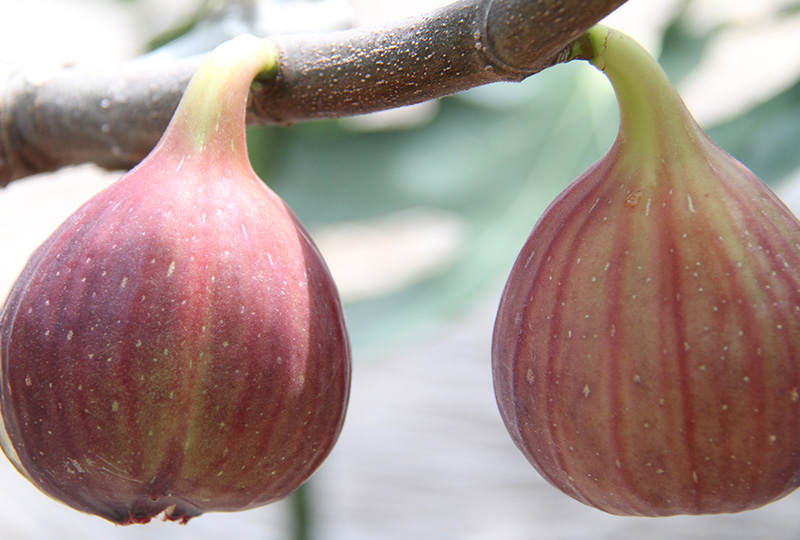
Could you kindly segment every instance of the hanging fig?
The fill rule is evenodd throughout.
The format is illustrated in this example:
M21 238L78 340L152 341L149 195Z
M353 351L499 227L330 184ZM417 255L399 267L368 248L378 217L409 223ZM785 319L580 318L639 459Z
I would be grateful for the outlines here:
M207 511L235 511L281 500L305 481L329 454L342 428L349 393L350 349L338 293L321 255L294 214L254 173L247 158L244 112L253 78L276 68L275 47L265 40L243 35L214 49L194 75L162 139L146 159L75 212L34 253L8 296L0 318L2 448L17 469L42 491L72 507L120 524L144 523L163 511L166 519L183 521Z
M543 477L575 499L613 514L650 516L735 512L762 506L788 494L800 484L800 222L752 172L714 144L696 123L655 59L626 35L598 25L575 43L574 56L589 60L607 76L616 92L620 114L619 133L609 152L564 191L543 214L515 262L501 299L494 329L492 359L495 392L501 414L513 440Z

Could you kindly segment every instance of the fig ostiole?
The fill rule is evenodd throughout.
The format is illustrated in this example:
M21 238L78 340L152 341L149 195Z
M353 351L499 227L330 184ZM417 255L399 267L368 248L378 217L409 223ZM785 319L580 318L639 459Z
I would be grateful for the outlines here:
M630 37L599 25L575 42L574 57L589 60L609 78L617 96L620 113L619 134L608 153L561 193L540 218L514 264L503 293L495 323L492 350L494 386L501 415L516 445L546 480L579 501L613 514L651 516L739 512L767 504L795 490L800 482L800 222L755 175L712 142L695 121L656 60Z
M11 291L0 315L0 403L2 407L1 447L19 471L43 492L74 508L120 524L144 523L163 512L166 519L184 522L204 512L244 510L282 499L302 484L328 456L342 429L348 400L351 368L350 347L338 291L320 254L296 215L255 175L248 160L245 131L245 108L253 78L276 70L276 51L269 41L242 35L214 49L195 73L161 141L141 163L77 210L34 252Z

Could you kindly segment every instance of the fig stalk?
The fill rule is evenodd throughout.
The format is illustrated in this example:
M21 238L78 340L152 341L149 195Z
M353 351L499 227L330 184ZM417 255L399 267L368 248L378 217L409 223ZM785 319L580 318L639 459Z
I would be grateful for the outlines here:
M185 157L199 157L210 162L242 161L244 166L249 166L245 132L242 128L242 119L246 113L247 100L250 88L256 78L268 78L277 72L277 50L271 41L248 35L242 35L219 46L203 62L191 79L177 108L159 144L160 150L168 155ZM227 153L226 157L220 156L208 149Z
M651 516L736 512L763 506L798 488L800 478L800 221L754 174L712 142L695 121L656 60L629 36L599 25L575 42L572 58L587 59L607 76L617 95L620 112L619 134L607 154L559 195L540 218L514 264L501 299L494 330L492 358L495 391L501 415L515 443L546 480L579 501L614 514Z

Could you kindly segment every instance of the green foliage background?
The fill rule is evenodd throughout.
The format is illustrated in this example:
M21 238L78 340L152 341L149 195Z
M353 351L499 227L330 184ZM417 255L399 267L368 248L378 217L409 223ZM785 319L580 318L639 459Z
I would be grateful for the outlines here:
M354 346L383 343L434 327L436 323L459 312L505 274L538 216L563 187L603 153L616 128L610 94L604 92L600 99L592 98L587 88L593 69L586 64L553 68L522 85L494 85L442 100L436 119L420 129L378 133L352 131L339 122L310 123L287 128L262 128L250 132L253 163L262 177L282 196L311 230L325 223L365 219L400 210L421 207L445 210L459 215L468 228L464 252L441 273L393 294L346 305Z

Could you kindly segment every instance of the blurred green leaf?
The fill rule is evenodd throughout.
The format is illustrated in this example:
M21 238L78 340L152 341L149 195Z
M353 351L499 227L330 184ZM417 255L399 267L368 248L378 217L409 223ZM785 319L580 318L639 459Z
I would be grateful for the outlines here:
M616 108L608 82L588 64L578 63L554 67L520 84L495 84L442 100L437 119L420 129L377 133L354 132L333 121L297 125L290 128L265 128L250 130L250 147L255 169L294 210L311 230L321 225L363 219L417 207L441 209L459 216L467 226L468 238L464 251L450 266L438 274L401 291L345 305L354 346L384 345L431 331L439 323L467 308L472 301L499 287L541 212L562 189L608 149L617 130Z
M800 167L800 153L797 148L800 137L800 81L798 83L768 101L758 105L742 115L723 124L707 129L712 139L741 161L765 182L771 185L776 185Z

